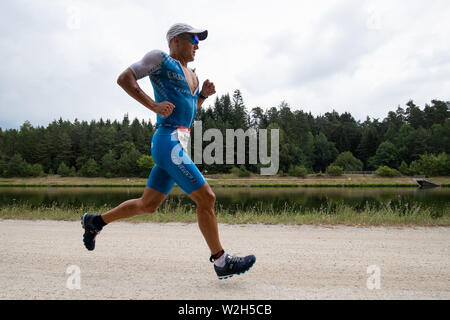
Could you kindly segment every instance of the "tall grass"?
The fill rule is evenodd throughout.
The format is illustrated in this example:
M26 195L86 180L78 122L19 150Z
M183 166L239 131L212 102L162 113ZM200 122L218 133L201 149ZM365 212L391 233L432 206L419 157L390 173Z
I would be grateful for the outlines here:
M450 226L450 206L441 212L436 212L429 208L423 208L419 206L411 206L407 203L397 202L391 202L377 206L367 203L361 208L354 208L339 202L329 201L320 208L304 211L295 210L287 205L280 209L272 206L255 206L247 209L237 208L232 211L223 208L218 204L215 211L219 223L238 224L289 224L298 225L302 224L315 225L349 225L372 226ZM78 207L60 206L56 204L45 207L37 207L27 204L19 204L4 207L0 207L0 219L59 220L74 221L79 219L84 212L104 213L112 208L107 206L95 207L82 206ZM155 213L142 215L127 219L128 222L180 222L193 223L197 221L195 205L183 205L179 202L168 202Z

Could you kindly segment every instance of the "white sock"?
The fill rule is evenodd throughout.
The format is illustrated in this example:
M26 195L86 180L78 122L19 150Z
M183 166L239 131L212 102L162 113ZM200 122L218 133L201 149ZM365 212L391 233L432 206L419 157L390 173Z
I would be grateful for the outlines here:
M227 255L228 255L225 251L220 258L214 261L214 265L215 265L219 267L223 267L225 264L225 260Z

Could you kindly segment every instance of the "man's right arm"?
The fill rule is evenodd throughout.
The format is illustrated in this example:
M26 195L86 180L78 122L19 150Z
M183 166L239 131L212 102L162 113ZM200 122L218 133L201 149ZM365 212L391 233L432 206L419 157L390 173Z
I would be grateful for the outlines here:
M147 53L142 60L134 64L119 75L117 82L127 93L137 101L149 109L167 118L172 112L175 107L172 103L166 101L159 103L156 102L145 93L139 86L137 82L137 74L139 79L143 77L154 69L155 69L155 60L158 56L157 51Z

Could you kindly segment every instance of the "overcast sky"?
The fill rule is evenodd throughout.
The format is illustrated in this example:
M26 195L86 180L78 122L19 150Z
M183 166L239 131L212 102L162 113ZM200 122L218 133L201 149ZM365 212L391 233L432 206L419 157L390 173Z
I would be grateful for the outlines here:
M299 109L319 115L334 109L340 113L348 111L358 120L365 120L366 116L382 119L399 105L403 107L411 99L422 107L433 99L450 100L450 0L386 0L246 1L102 0L9 0L0 2L0 112L0 128L18 128L28 119L34 126L45 125L56 119L75 120L122 119L127 112L130 117L155 121L155 115L129 97L116 83L117 76L131 64L141 59L144 54L153 49L168 51L165 35L172 23L184 22L209 31L208 39L201 43L195 61L188 66L195 67L201 82L208 78L214 82L219 96L240 89L247 109L277 107L284 99L294 111ZM142 88L153 97L150 81L146 78L139 81ZM204 106L214 103L214 95Z

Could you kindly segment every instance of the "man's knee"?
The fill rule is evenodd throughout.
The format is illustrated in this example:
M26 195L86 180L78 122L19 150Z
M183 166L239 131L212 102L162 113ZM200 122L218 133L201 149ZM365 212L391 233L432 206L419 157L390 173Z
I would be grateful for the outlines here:
M210 192L207 193L206 197L208 202L214 205L216 200L216 196L214 192L211 189Z
M201 194L200 200L198 204L199 205L211 207L215 206L214 205L216 200L216 196L213 191L210 188L206 190Z
M149 189L144 192L144 193L140 200L142 211L149 214L156 212L158 208L166 197L164 194Z
M157 203L154 201L145 201L141 199L142 207L142 211L143 209L144 213L155 213L159 206L159 203Z
M141 199L141 206L145 214L151 214L156 212L160 204L160 202L159 201L151 200L146 200L142 198Z

